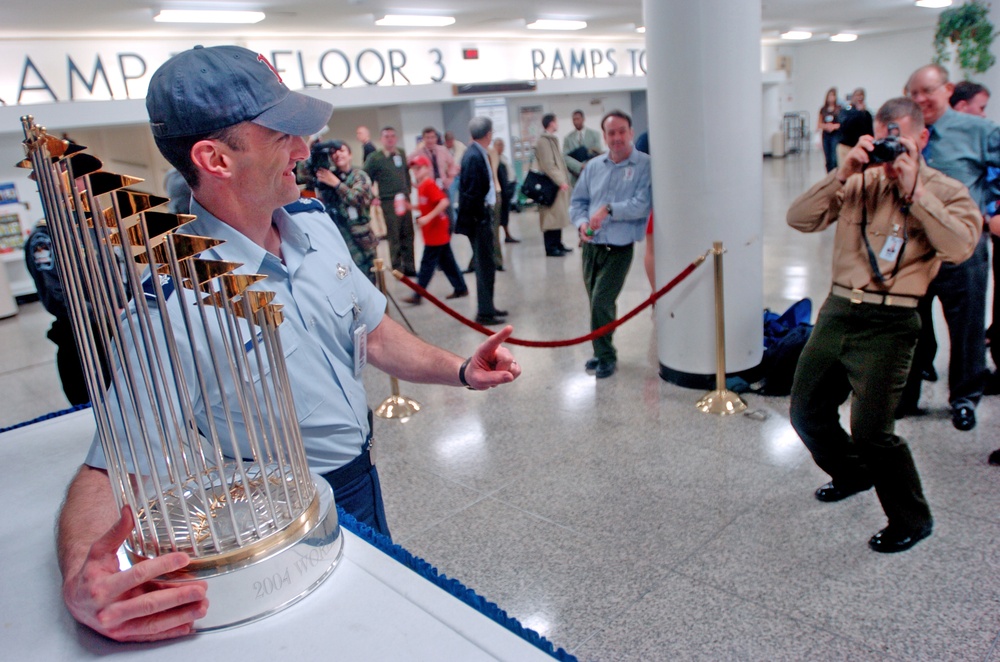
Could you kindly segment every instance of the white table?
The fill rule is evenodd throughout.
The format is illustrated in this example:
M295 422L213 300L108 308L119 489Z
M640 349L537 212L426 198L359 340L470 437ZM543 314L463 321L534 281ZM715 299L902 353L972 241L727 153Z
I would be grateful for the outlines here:
M0 537L0 656L9 660L86 660L124 652L129 660L205 659L212 660L436 660L552 660L549 656L345 530L344 556L332 575L315 591L284 611L247 626L155 645L117 644L74 622L60 599L60 577L54 551L54 523L66 487L85 454L95 427L91 411L85 410L0 434L0 467L3 513Z

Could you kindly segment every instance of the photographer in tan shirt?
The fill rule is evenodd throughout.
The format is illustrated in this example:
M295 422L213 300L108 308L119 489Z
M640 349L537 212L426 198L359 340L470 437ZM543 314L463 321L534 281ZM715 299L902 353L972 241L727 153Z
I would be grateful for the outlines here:
M874 486L889 523L869 540L869 546L876 552L901 552L931 534L933 522L907 442L894 433L894 413L906 381L921 323L915 307L944 260L957 264L972 255L981 231L980 211L962 184L928 167L919 156L929 137L919 107L907 98L886 101L875 117L875 139L863 135L841 165L794 202L786 215L789 225L804 232L815 232L837 223L833 261L833 286L798 363L791 395L791 422L818 464L833 479L814 493L820 501L835 502ZM841 427L838 408L851 395L851 434Z

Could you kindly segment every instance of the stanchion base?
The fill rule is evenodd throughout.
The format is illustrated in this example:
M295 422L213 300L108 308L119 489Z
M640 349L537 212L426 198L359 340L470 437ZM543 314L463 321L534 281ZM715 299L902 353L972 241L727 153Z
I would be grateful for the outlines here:
M389 397L376 409L375 414L381 418L386 419L397 419L404 423L416 413L420 411L421 405L415 400L398 395L394 395Z
M723 389L710 391L695 404L696 408L704 413L710 413L720 415L729 415L739 413L747 409L747 405L737 393Z

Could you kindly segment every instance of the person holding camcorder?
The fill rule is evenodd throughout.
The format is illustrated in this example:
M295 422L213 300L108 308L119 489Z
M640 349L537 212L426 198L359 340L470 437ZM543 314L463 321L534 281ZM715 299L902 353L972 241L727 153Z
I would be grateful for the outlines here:
M351 147L346 143L333 140L313 144L310 151L310 170L314 179L317 195L326 208L327 212L340 230L354 262L371 281L375 283L374 264L377 250L378 240L371 228L369 212L373 198L371 179L364 170L353 168Z
M886 101L875 116L875 136L861 136L841 165L792 203L787 216L789 225L803 232L817 232L837 222L833 258L833 285L800 358L792 385L790 419L818 466L831 476L831 481L816 490L815 497L822 502L836 502L874 487L889 524L869 540L871 550L887 553L904 551L932 533L933 522L907 442L894 433L894 412L902 396L920 328L917 304L944 261L958 264L973 254L982 227L980 212L963 184L927 166L920 153L930 137L919 106L907 98ZM842 428L838 408L851 396L851 434Z

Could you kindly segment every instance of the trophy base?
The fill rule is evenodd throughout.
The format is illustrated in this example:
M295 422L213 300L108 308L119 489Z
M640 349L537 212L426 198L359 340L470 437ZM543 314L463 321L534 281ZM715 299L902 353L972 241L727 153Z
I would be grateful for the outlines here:
M205 617L195 622L195 632L207 632L228 629L254 622L277 612L297 602L314 590L332 573L342 556L343 542L332 490L324 479L313 476L320 511L318 523L311 528L273 548L271 553L248 564L240 563L238 567L225 563L176 576L161 578L165 583L180 584L193 581L205 581L208 585L209 610Z

